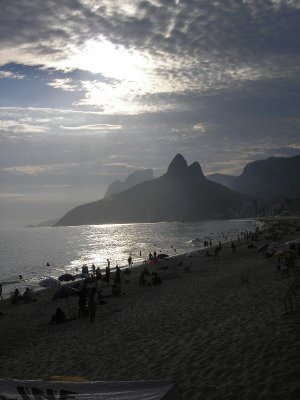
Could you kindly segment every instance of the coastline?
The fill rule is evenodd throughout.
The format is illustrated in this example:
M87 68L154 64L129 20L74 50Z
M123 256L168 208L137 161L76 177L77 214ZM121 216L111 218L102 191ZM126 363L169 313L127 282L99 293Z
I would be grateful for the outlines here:
M4 282L3 291L6 298L17 287L22 293L28 285L32 289L40 289L39 281L49 276L57 277L65 273L77 274L81 269L83 264L99 266L103 271L109 258L112 266L125 266L129 254L132 253L134 264L142 263L150 251L162 252L171 255L194 250L201 246L205 237L213 235L213 244L223 239L221 233L228 233L229 237L235 237L239 231L254 230L255 220L239 220L223 221L204 221L196 223L179 223L137 224L106 226L93 226L56 229L43 228L0 231L0 236L3 250L0 263L1 275L0 282ZM200 244L191 242L197 237L201 237ZM24 278L19 281L19 273ZM50 261L50 267L45 265Z
M161 271L162 285L140 287L138 283L139 275L138 269L128 276L129 283L124 283L121 297L107 299L105 304L97 306L95 321L91 324L87 318L73 319L62 325L49 325L49 321L57 305L67 310L65 299L51 300L54 290L40 291L36 302L12 306L7 299L0 301L1 320L0 327L1 342L0 349L0 375L4 378L29 379L48 379L52 376L82 376L89 380L153 380L166 379L176 382L181 390L183 399L254 399L299 399L299 387L300 311L285 314L282 298L293 280L293 276L283 278L276 270L276 260L266 257L257 250L262 241L250 248L244 240L233 255L229 243L224 244L219 259L203 257L203 249L196 258L180 253L168 261L168 268ZM72 312L77 313L77 298L70 298ZM284 236L284 240L293 239L300 236L298 231ZM242 283L241 276L248 276L247 284Z

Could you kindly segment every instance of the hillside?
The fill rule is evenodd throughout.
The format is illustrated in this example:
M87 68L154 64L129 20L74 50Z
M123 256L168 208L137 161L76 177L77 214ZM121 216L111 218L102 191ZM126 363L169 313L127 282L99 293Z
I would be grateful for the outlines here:
M274 197L286 197L293 198L300 197L300 155L288 158L280 157L273 157L263 160L252 162L246 165L241 175L234 180L231 185L232 189L245 194L258 198L269 200Z

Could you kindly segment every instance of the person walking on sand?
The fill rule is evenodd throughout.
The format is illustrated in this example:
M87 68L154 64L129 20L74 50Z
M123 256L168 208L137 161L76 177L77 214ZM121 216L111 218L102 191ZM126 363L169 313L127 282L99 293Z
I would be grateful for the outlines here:
M231 247L232 253L236 253L236 247L235 243L231 240Z
M128 263L129 267L130 267L132 263L132 259L131 254L128 258Z
M105 279L107 283L107 286L109 286L110 280L110 265L108 264L106 268L105 275Z
M213 259L216 260L214 259L219 259L219 250L220 252L219 246L216 246L214 250L214 254Z
M85 281L79 292L79 299L78 303L79 307L79 313L78 315L80 319L81 315L84 316L86 315L86 305L87 289L87 285Z
M121 284L121 271L119 266L117 264L116 269L115 281L115 285L116 285L120 286Z
M95 318L96 310L96 301L95 299L96 289L97 288L93 287L90 292L89 294L88 303L88 308L89 312L90 322L93 322Z

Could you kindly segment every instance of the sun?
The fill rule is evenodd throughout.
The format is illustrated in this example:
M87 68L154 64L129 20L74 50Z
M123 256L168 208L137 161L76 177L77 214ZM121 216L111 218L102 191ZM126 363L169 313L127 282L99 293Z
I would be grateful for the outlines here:
M69 60L72 66L79 69L89 71L93 73L100 73L107 77L121 80L138 81L145 79L146 71L149 67L149 60L143 55L133 49L128 49L121 45L115 45L104 38L100 38L97 40L91 40L85 43L83 47L79 48L73 49L73 55Z

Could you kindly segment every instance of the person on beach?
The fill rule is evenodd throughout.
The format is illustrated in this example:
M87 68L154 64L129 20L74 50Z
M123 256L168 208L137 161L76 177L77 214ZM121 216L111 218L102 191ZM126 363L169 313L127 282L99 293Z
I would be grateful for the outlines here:
M79 308L79 312L78 316L80 319L81 315L85 316L86 314L86 307L87 289L86 282L84 282L82 287L81 288L79 292L79 298L78 302Z
M93 322L95 318L96 310L96 301L95 299L96 289L97 288L93 287L90 292L89 294L88 303L88 308L89 312L90 322Z
M210 250L206 250L206 253L205 251L204 257L211 257L211 255L209 251Z
M107 286L109 286L110 280L110 265L108 262L108 264L105 271L105 279L107 283Z
M19 288L16 288L11 298L12 303L14 304L18 302L18 301L22 299L22 297L18 289Z
M4 298L3 297L2 295L2 291L3 287L1 282L0 284L0 299Z
M219 250L220 252L219 247L220 246L216 246L214 250L214 254L213 259L216 260L214 259L219 259Z
M101 282L103 277L102 278L102 274L99 267L97 267L96 272L96 279L99 284L99 286L101 286Z
M117 264L116 268L115 283L115 285L120 286L121 284L121 270L119 266Z
M25 291L22 296L24 301L27 302L32 302L37 300L33 297L33 294L31 290L30 291L29 287L26 287Z
M128 258L128 266L130 267L131 266L133 262L132 263L132 259L131 254Z
M65 314L61 309L59 306L56 310L55 314L52 317L50 321L50 324L59 324L65 322L66 322L67 319Z
M232 253L236 253L236 247L235 243L231 240L231 247Z

